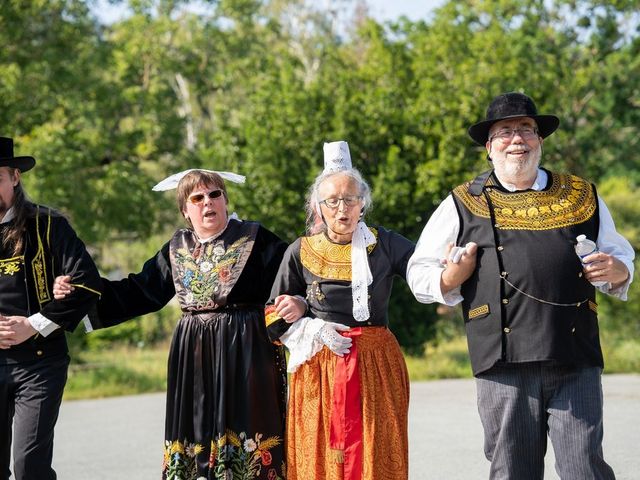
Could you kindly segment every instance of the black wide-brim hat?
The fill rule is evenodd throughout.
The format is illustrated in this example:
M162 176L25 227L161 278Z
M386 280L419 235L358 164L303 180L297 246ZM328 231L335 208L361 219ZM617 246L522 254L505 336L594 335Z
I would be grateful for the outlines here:
M539 135L544 138L553 133L559 127L559 118L554 115L538 115L536 106L532 99L524 94L516 92L510 92L495 97L490 104L487 110L486 119L469 127L468 132L469 136L478 144L483 145L487 142L489 130L494 123L503 120L522 117L530 117L536 121Z
M30 156L14 156L13 147L13 139L6 137L0 137L0 167L7 167L16 168L23 172L27 171L34 167L35 163L36 163L34 158Z

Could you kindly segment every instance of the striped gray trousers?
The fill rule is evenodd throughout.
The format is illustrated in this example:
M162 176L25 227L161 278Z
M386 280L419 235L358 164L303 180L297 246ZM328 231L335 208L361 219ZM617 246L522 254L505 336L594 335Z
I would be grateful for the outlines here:
M615 476L610 466L604 461L602 449L603 427L603 400L601 380L601 371L600 367L577 368L536 362L519 364L498 364L476 378L479 413L484 430L485 456L491 461L490 480L542 480L544 476L544 457L547 446L547 435L551 440L556 459L555 469L562 480L614 480Z

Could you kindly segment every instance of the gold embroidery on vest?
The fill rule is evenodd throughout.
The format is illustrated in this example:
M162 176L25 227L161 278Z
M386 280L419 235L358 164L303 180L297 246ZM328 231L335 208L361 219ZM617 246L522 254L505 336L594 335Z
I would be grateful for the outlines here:
M585 222L595 214L597 205L596 199L590 184L576 176L564 174L551 174L552 186L547 190L539 191L503 192L496 189L490 189L489 194L493 203L496 220L499 228L509 230L546 230L560 228ZM467 190L469 182L455 188L453 193L473 215L485 218L490 218L488 206L484 195L476 196L471 195Z
M485 304L478 307L469 310L468 315L468 319L470 320L489 313L489 304Z
M19 272L24 261L24 256L19 256L6 259L0 259L0 275L9 275L13 276L15 273Z
M36 215L36 233L38 241L38 250L31 263L37 297L38 301L40 305L51 300L52 298L48 288L46 270L46 262L43 243L40 233L39 220L39 206ZM50 225L50 211L48 216L49 222L48 229Z
M300 255L302 264L313 274L321 278L338 280L351 281L351 244L336 244L329 241L324 233L308 237L303 237L301 240ZM377 240L379 232L374 228L369 228ZM377 242L367 248L368 253L371 253L377 244Z
M598 307L597 303L594 302L590 300L589 299L588 304L589 308L595 313L597 314Z

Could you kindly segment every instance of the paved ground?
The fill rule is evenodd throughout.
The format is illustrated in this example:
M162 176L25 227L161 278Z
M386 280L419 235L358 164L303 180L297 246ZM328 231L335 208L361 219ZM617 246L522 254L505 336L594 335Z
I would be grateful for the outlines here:
M109 399L67 402L63 404L57 429L54 456L54 465L61 480L144 480L159 479L162 456L164 406L164 394L153 394ZM444 380L431 382L415 382L411 386L410 427L410 480L471 480L486 479L488 475L488 463L482 454L482 431L475 404L475 383L471 380ZM640 375L606 375L603 380L605 396L605 456L616 472L618 480L640 479ZM557 480L553 465L553 451L548 452L546 479Z

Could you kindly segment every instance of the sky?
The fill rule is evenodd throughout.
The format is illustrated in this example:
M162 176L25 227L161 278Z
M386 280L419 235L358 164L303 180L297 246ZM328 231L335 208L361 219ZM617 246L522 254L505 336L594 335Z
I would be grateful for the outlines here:
M444 4L445 0L366 0L370 7L370 15L379 21L393 20L403 15L412 20L425 19L434 8ZM95 10L99 17L106 23L110 23L120 19L127 14L121 7L110 5L107 0L97 0Z
M426 18L432 10L444 4L444 0L366 0L371 7L370 14L378 21L392 20L404 15L413 21Z

